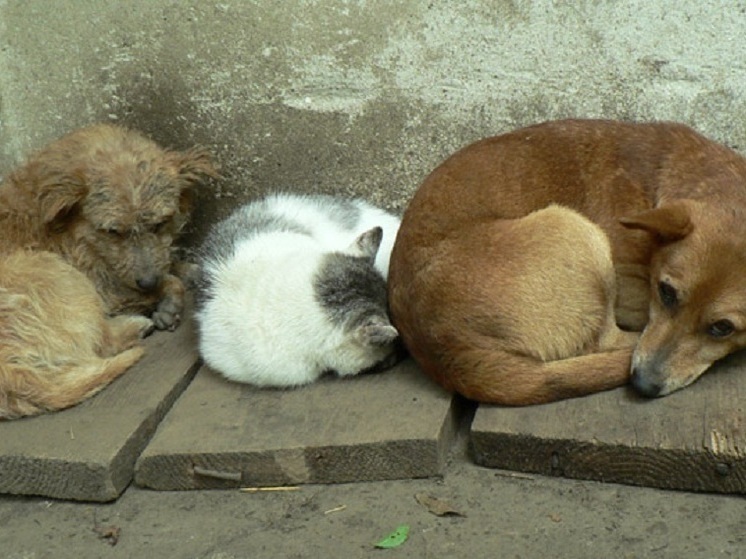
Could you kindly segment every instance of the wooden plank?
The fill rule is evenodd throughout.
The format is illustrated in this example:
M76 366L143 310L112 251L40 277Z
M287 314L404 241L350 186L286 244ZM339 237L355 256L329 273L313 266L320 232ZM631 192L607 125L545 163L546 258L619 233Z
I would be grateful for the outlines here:
M726 493L746 493L746 353L733 356L688 388L660 399L648 400L635 395L630 387L546 405L521 408L503 408L495 406L480 406L472 423L470 441L475 461L482 466L552 475L663 488Z
M135 366L97 395L75 407L56 413L0 423L0 492L92 501L106 501L116 499L132 480L136 459L153 434L157 425L196 372L198 363L193 323L189 318L176 332L156 332L146 340L147 353Z
M447 451L454 439L456 415L450 396L428 380L408 359L387 372L343 379L329 377L309 386L291 390L260 389L227 381L205 367L200 372L169 414L136 464L135 482L139 485L159 490L172 490L312 483L337 483L370 480L425 477L439 474Z

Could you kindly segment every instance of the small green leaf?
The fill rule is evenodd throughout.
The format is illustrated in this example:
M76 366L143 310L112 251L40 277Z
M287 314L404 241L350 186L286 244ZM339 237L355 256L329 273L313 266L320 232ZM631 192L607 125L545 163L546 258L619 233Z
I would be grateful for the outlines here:
M407 525L400 525L397 529L375 545L376 548L386 549L398 547L406 541L409 533L410 527Z

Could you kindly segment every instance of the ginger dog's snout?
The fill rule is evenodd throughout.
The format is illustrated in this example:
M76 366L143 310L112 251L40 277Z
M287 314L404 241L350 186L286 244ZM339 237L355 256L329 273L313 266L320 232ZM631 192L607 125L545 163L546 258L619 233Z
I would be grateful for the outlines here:
M630 382L633 387L640 395L650 398L662 396L663 386L659 379L659 374L657 369L639 365L633 362L630 379Z
M636 392L642 396L652 398L663 396L671 392L682 380L672 373L677 369L676 364L681 356L682 342L686 345L686 341L680 335L676 335L675 322L662 320L654 310L651 314L651 321L642 333L632 357L630 377L630 383Z

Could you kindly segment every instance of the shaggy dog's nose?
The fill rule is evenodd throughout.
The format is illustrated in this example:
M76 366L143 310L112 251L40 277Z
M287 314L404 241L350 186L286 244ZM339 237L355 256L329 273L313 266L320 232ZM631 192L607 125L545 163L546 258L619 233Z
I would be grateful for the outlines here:
M139 289L143 291L151 291L155 289L159 284L160 280L159 276L155 274L151 274L140 278L137 278L136 283Z

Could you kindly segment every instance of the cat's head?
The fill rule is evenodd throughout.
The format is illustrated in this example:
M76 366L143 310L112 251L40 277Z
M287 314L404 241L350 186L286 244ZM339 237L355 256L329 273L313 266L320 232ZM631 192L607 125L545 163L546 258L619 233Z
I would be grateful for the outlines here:
M317 301L332 324L341 334L337 346L329 355L329 367L341 375L350 375L365 371L378 370L392 366L400 359L401 351L397 331L388 318L386 282L373 265L382 239L382 228L375 227L360 235L345 251L329 253L324 256L314 282L314 289Z

